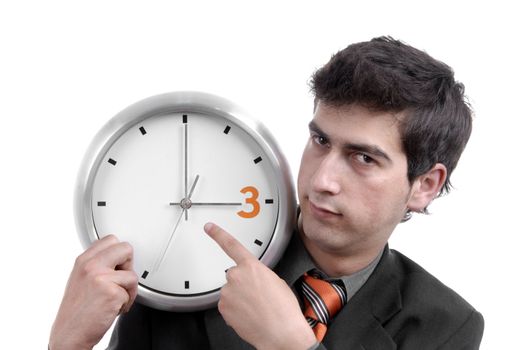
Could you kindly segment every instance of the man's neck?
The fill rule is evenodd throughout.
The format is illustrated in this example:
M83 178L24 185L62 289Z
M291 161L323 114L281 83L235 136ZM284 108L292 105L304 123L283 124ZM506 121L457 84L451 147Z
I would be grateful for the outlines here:
M368 249L354 249L350 251L337 252L318 245L314 242L310 241L303 232L303 227L299 225L298 233L305 248L316 266L331 277L349 276L365 268L383 251L384 245Z
M364 254L354 255L349 257L345 256L338 256L320 249L306 240L304 240L303 243L309 254L317 267L331 277L349 276L365 268L381 253L382 249L378 249L370 254Z

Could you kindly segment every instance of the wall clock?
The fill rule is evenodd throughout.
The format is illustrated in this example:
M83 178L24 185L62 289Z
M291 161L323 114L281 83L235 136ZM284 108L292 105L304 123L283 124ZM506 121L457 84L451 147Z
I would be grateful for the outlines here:
M288 242L295 223L296 203L293 182L286 160L268 130L234 103L220 97L200 92L174 92L151 97L133 104L112 118L97 134L88 149L79 172L75 194L75 216L79 235L84 247L109 234L114 234L122 241L127 241L133 246L135 259L134 268L139 278L138 302L161 310L178 311L195 311L215 306L219 298L219 290L225 282L225 271L234 264L202 229L206 222L213 221L227 230L266 265L273 267L281 256Z

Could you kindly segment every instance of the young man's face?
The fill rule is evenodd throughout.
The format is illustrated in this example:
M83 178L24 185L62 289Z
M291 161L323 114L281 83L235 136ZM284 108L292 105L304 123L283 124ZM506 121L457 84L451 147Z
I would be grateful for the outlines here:
M332 107L319 102L310 125L310 136L303 153L298 180L298 192L301 209L302 231L305 242L331 254L343 256L365 252L375 252L382 248L395 227L401 220L406 212L411 189L407 176L407 160L402 148L398 126L398 116L383 112L374 112L357 105L338 107Z

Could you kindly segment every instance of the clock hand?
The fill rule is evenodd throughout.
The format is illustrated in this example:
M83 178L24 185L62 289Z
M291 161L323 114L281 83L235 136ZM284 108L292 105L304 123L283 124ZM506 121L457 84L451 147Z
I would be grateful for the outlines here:
M175 233L180 223L182 217L184 213L186 213L188 209L190 206L186 207L185 205L181 207L183 208L183 209L172 231L168 241L162 253L156 261L155 263L152 272L156 272L161 264L162 264L166 254L170 246ZM196 177L189 194L187 198L183 198L189 203L190 203L190 198L192 195L196 185L199 179L199 175L196 175Z
M195 186L199 178L199 175L197 175L188 197L184 198L185 199L180 202L170 202L169 205L171 206L178 205L183 206L184 210L189 209L191 205L210 206L214 205L221 206L237 206L242 205L242 203L230 202L191 202L190 199L192 195Z
M161 264L162 264L173 237L178 227L182 217L186 210L184 207L179 217L174 228L171 233L169 240L162 253L156 261L152 270L152 272L156 272Z
M185 175L184 173L185 183L185 198L188 198L188 125L186 122L184 125L184 142L185 146L184 147L184 169ZM188 211L185 211L185 219L187 222L188 218Z
M190 199L192 195L196 185L199 179L199 175L196 175L195 181L194 182L189 193L189 197L188 195L187 199Z
M242 203L224 202L191 202L192 207L193 206L195 205L202 206L237 206L242 205ZM182 203L180 202L171 202L168 204L172 206L177 205L182 205Z

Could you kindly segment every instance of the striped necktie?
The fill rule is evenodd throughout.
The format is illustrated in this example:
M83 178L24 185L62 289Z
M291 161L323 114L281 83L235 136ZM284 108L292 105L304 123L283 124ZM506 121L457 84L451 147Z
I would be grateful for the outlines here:
M326 333L328 323L340 310L347 303L347 292L341 280L335 280L327 281L323 279L319 271L314 269L302 275L301 286L304 303L304 315L312 328L318 341L322 340Z

